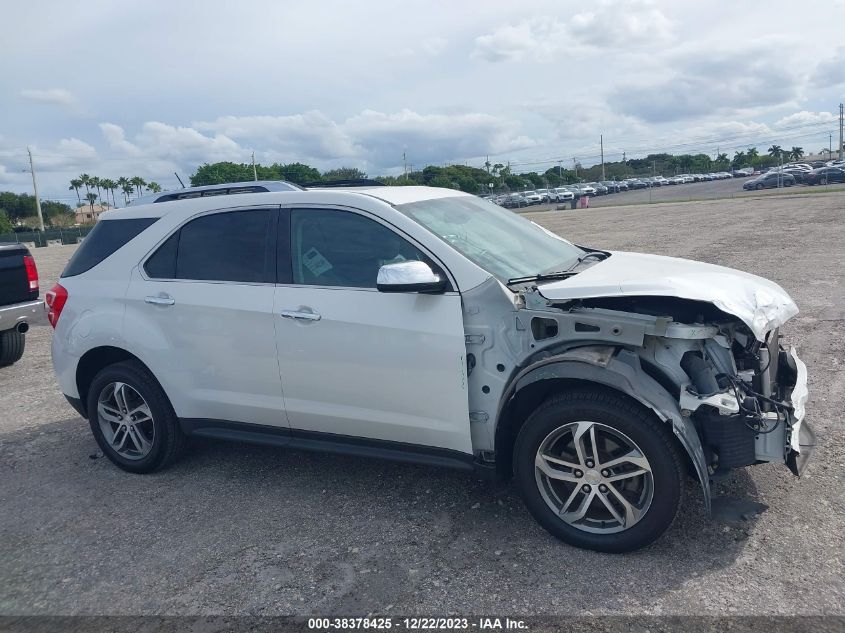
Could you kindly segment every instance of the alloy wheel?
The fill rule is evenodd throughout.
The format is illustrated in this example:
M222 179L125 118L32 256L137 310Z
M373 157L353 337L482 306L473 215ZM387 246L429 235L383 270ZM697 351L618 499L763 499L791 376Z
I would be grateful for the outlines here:
M140 460L147 456L151 451L155 437L155 428L150 407L138 391L125 382L111 382L102 389L98 398L97 411L99 426L108 445L123 458L131 460Z
M654 479L649 462L640 448L628 436L609 426L597 422L580 421L564 425L553 431L541 442L535 457L535 471L536 483L545 502L564 522L577 529L592 533L609 534L629 529L644 517L652 502L654 491Z

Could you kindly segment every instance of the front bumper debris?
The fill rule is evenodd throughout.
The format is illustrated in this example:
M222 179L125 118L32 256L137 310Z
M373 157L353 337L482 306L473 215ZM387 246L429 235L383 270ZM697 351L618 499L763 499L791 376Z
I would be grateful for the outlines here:
M804 471L816 445L816 435L805 419L808 394L806 365L799 359L794 347L787 352L781 351L781 363L794 372L795 382L791 390L790 400L793 410L789 412L788 429L788 443L785 461L787 466L796 476L800 476Z

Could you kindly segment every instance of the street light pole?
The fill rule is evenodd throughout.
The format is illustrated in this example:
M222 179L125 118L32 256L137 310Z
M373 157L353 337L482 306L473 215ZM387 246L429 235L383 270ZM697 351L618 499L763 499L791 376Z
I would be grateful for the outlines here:
M39 225L39 227L42 232L45 230L40 200L37 187L36 175L32 155L28 146L27 151L29 156L30 168L33 183L34 195L36 204L36 208Z

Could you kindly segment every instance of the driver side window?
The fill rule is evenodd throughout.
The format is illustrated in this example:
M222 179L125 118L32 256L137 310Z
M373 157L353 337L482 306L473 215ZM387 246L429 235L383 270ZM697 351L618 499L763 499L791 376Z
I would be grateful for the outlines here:
M386 264L412 260L427 261L422 252L390 229L364 216L343 210L295 209L291 211L291 259L293 280L295 284L360 288L375 288L379 268Z

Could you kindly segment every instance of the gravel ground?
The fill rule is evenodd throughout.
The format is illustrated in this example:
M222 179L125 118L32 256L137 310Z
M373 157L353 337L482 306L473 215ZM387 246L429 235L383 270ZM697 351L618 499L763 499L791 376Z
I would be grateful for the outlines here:
M492 487L464 474L360 459L197 440L186 458L166 472L141 477L121 472L100 455L88 429L58 392L49 360L50 328L42 322L31 329L25 359L0 373L0 614L280 614L443 613L582 614L845 614L843 457L845 448L840 420L845 409L845 220L845 195L815 195L609 208L534 214L531 218L579 243L680 256L736 267L774 279L791 293L803 311L783 329L788 341L797 345L811 372L809 416L821 443L803 479L794 478L783 466L772 464L740 470L714 488L720 497L713 520L706 518L696 483L687 483L683 510L672 529L654 546L629 555L604 555L571 548L555 540L535 524L508 483ZM52 285L73 247L52 247L35 251L44 291Z

